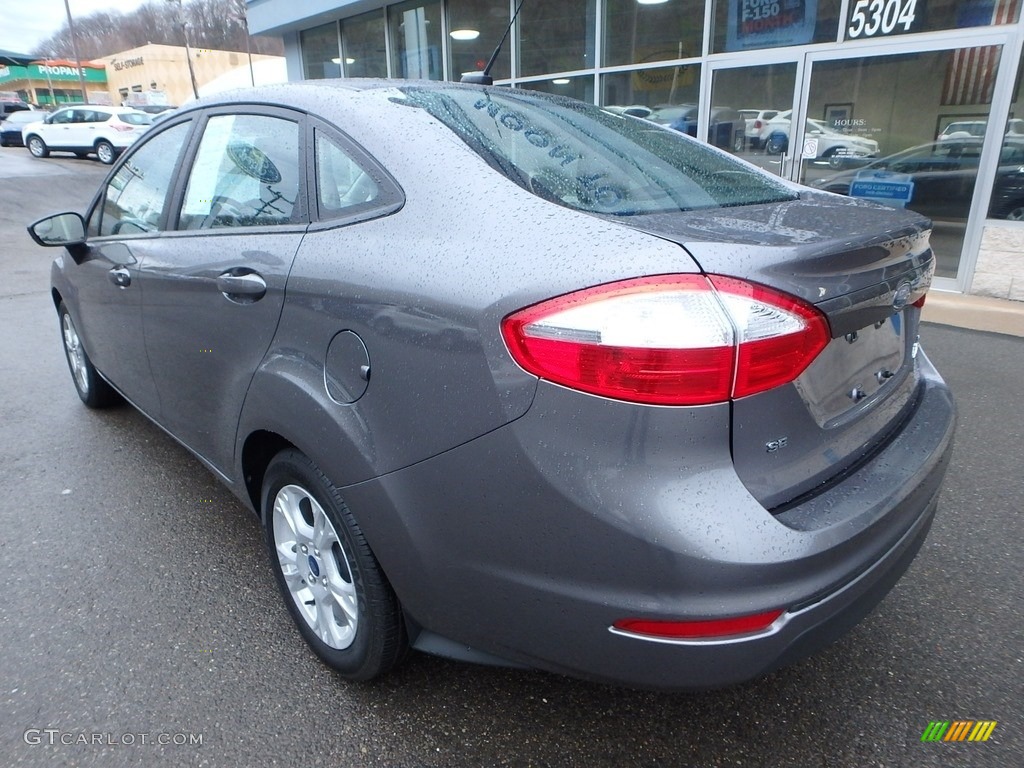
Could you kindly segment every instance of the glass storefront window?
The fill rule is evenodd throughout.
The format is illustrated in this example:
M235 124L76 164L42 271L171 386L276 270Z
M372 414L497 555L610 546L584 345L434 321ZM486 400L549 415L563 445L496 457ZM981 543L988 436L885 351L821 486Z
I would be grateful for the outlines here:
M560 0L556 2L528 2L522 6L518 20L519 34L519 76L527 76L571 71L595 67L596 63L594 55L596 0Z
M612 111L644 118L663 125L668 125L696 137L701 68L699 64L683 65L614 73L601 76L601 105Z
M842 0L715 0L715 13L713 26L712 51L717 53L837 41ZM859 0L850 0L851 7ZM911 0L923 4L926 0Z
M702 45L705 4L703 0L664 0L658 4L642 3L637 0L606 0L605 6L603 62L605 66L640 64L695 57L702 55Z
M661 106L689 104L697 104L699 97L701 65L697 64L683 65L613 73L602 76L602 105L615 107L642 106L653 108Z
M801 181L826 190L913 210L933 220L932 244L937 257L937 276L956 277L969 211L972 204L984 140L970 131L973 124L987 123L1001 51L999 45L814 63L811 72L807 117L802 147L787 150L801 158ZM991 77L978 74L990 70Z
M1019 17L1020 7L1019 0L887 0L883 3L878 0L850 0L845 27L845 38L852 40L892 36L913 33L1015 23Z
M342 20L341 28L342 44L345 65L344 69L346 77L367 77L382 78L387 77L387 66L385 46L384 12L380 10Z
M784 174L783 158L778 147L780 134L788 136L791 129L792 105L796 79L796 63L715 70L712 87L712 102L720 111L731 107L738 113L739 119L734 132L732 145L726 148L747 160L775 174ZM719 133L724 137L724 129L718 128Z
M557 78L549 80L521 83L518 87L550 94L570 97L590 103L594 103L594 78L591 74L573 77Z
M312 79L337 78L342 75L337 22L333 22L303 31L300 34L300 44L303 72L305 79Z
M509 3L492 0L448 0L448 20L450 57L450 79L458 81L464 72L482 71L509 25ZM506 79L510 77L511 46L506 41L490 73L494 79Z
M443 76L440 2L423 3L414 1L388 7L388 19L391 42L392 76L397 78L442 80Z
M1024 58L1018 68L1013 96L996 175L989 204L988 217L1011 221L1024 221L1024 149ZM958 128L955 124L946 128ZM981 124L987 127L987 123Z

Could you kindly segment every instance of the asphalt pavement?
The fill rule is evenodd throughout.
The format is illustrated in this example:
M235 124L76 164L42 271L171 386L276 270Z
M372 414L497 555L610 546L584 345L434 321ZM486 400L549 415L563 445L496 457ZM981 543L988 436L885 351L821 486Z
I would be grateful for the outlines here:
M350 685L330 673L305 649L277 593L257 522L189 453L130 407L92 413L78 401L63 357L47 278L52 252L32 245L23 225L49 212L83 209L108 170L92 159L31 159L23 148L0 149L0 704L0 766L387 766L419 768L450 766L792 766L802 768L889 766L1018 766L1024 764L1024 573L1021 500L1024 495L1024 413L1019 395L1024 377L1024 339L930 324L921 332L924 348L953 387L961 411L956 448L933 530L911 569L874 613L837 643L810 659L738 688L690 694L667 694L609 688L547 674L458 664L417 654L395 673L374 684ZM931 721L988 720L997 723L987 743L923 743L920 736Z

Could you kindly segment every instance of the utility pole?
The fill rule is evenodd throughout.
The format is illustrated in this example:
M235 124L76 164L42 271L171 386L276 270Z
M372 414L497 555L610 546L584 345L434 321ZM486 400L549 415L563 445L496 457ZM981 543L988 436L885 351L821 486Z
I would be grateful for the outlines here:
M197 82L191 57L187 31L187 25L184 20L182 13L182 0L166 0L177 5L177 16L183 35L186 59L190 76L193 93L195 98L199 98Z
M240 22L245 37L246 49L250 74L251 85L255 86L254 72L251 48L250 37L247 24L247 12L245 0L236 0L236 11L234 15L235 20Z
M71 36L72 48L76 61L83 103L88 103L88 98L81 59L79 55L77 43L77 38L69 5L69 0L64 0L69 30Z

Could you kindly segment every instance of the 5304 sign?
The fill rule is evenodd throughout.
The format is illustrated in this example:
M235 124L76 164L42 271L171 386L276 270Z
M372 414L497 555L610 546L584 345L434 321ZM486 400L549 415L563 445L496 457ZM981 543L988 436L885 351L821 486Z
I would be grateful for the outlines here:
M901 34L920 31L923 24L923 19L925 0L851 0L849 7L850 11L846 34L848 39L858 39Z

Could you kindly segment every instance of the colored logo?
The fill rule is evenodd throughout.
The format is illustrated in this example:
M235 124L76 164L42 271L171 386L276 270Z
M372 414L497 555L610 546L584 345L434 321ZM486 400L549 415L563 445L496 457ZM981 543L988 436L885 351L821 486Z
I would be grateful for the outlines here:
M967 741L974 742L987 741L997 725L997 721L931 721L924 731L921 737L921 742L958 742Z

